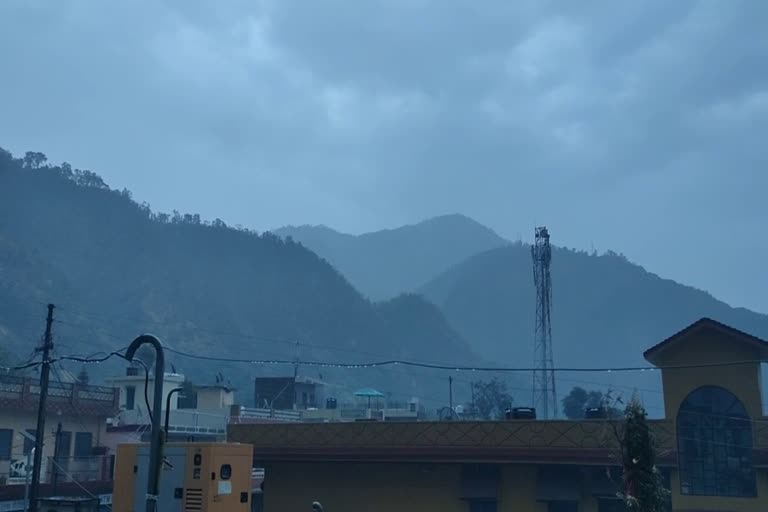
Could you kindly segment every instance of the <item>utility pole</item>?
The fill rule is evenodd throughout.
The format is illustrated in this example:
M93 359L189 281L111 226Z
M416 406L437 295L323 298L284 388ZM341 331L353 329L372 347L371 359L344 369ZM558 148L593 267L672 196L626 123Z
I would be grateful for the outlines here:
M298 399L296 388L296 383L298 376L299 367L300 359L300 347L299 342L300 341L296 340L295 345L294 371L293 386L294 392L293 409L296 410L298 409L297 405Z
M48 304L47 309L46 327L43 346L37 350L42 350L42 362L40 380L40 389L37 422L35 437L36 437L32 473L32 480L30 488L30 512L37 512L38 508L37 498L39 498L40 484L40 477L42 461L45 432L45 410L49 384L50 370L50 353L53 347L52 334L53 312L56 307L52 304Z
M294 377L295 379L298 375L299 366L300 362L300 345L298 339L295 343L294 367Z
M61 438L62 426L61 422L58 422L57 428L55 436L53 461L52 474L52 491L54 496L57 495L57 490L59 475L59 467L61 447L60 442Z
M470 384L471 394L471 409L472 419L474 420L476 419L475 408L475 383L473 380Z
M453 418L454 412L453 403L452 382L452 376L449 376L449 406L451 410L451 419Z

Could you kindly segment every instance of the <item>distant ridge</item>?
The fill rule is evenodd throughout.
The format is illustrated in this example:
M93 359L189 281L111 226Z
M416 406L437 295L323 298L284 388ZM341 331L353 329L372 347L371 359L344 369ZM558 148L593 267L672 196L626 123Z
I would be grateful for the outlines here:
M415 224L358 235L340 233L325 226L289 226L278 229L273 232L282 237L290 237L306 246L334 265L362 293L375 300L390 298L404 292L414 291L452 266L479 252L505 245L509 243L489 228L464 215L451 214L432 218Z

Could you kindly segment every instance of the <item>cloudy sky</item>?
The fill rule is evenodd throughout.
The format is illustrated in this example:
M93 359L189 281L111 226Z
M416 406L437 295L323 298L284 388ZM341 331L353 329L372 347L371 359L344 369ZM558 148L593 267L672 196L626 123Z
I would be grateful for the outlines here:
M514 0L361 0L133 1L0 0L0 145L18 154L30 149L44 151L53 162L66 161L101 173L113 187L127 187L157 210L178 209L262 230L288 224L324 224L353 233L414 222L437 214L462 212L512 238L530 239L534 224L547 224L559 246L618 250L651 271L707 290L728 302L768 313L768 36L768 2L756 0L645 2Z

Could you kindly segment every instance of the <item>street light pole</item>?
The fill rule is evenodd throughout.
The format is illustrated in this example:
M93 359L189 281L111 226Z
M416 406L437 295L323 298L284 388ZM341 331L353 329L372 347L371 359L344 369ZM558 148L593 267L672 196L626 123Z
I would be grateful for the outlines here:
M163 436L161 428L161 420L163 400L163 385L165 369L164 350L161 342L155 335L145 334L136 338L131 344L126 352L125 358L131 363L137 351L143 344L150 344L156 351L155 364L155 371L154 394L149 466L145 508L145 512L156 512L159 492L159 483L163 458L162 452Z

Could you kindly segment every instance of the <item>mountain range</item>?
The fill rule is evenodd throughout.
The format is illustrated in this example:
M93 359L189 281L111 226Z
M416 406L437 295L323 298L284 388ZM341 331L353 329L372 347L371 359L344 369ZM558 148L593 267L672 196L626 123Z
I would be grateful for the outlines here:
M418 293L439 307L450 325L457 330L479 356L500 366L529 367L534 364L533 346L535 296L530 245L519 242L509 244L485 227L465 217L456 215L438 218L419 224L385 232L387 252L380 251L382 233L354 237L337 233L326 227L287 228L276 232L292 237L335 264L340 271L365 277L364 289L369 293L389 287L390 293L405 292ZM610 367L647 365L641 354L648 348L702 317L710 317L763 338L768 338L768 316L740 308L734 308L703 291L657 276L612 250L601 255L554 246L551 267L553 296L552 315L553 352L556 367ZM638 390L648 390L643 400L660 410L659 376L652 373L591 373L561 372L558 376L561 396L575 385L604 389L611 388L626 394ZM415 231L421 234L420 247L428 247L441 254L439 260L413 248L412 235ZM408 269L403 273L419 276L409 282L392 280L389 276L397 271L394 261ZM354 242L355 254L367 254L366 259L349 262L345 254L346 247ZM463 234L463 239L450 239L451 225ZM440 226L434 234L431 226Z
M358 235L340 233L328 227L306 225L297 227L289 226L273 230L276 235L298 241L327 260L336 268L362 293L375 300L388 299L404 292L415 291L451 267L478 253L503 246L509 243L492 230L463 215L455 214L436 217L416 224Z
M417 295L401 295L376 304L363 297L338 271L307 248L269 233L259 233L228 227L221 221L205 222L196 214L158 213L132 199L130 192L111 190L96 173L71 168L69 164L50 166L38 152L20 159L0 150L0 344L19 361L39 342L46 302L56 303L55 344L58 354L90 354L121 349L141 332L157 333L173 349L208 357L332 362L342 364L379 359L442 360L479 361L466 342L448 325L438 308ZM415 377L388 369L359 371L303 365L301 372L333 381L341 393L365 386L379 387L403 402L415 395L435 395L436 379ZM171 363L203 385L224 367L228 379L240 389L239 399L246 405L252 401L253 377L258 374L293 373L293 365L260 365L215 363L171 354ZM122 370L94 364L88 369L101 374Z
M508 242L490 229L463 215L445 215L412 225L360 235L343 234L324 226L284 227L267 234L231 228L218 219L208 222L194 214L162 213L132 199L131 192L111 190L96 173L48 164L39 152L19 159L0 149L0 346L16 360L25 360L40 334L45 303L57 303L56 343L59 351L87 354L118 349L142 331L155 332L176 350L218 357L356 363L364 360L389 359L521 367L533 365L534 289L529 244ZM554 246L552 261L553 302L552 325L555 364L559 367L643 366L642 351L699 318L707 316L768 339L768 316L730 306L703 291L658 276L612 251L599 255ZM445 405L445 375L431 370L318 368L304 364L301 371L334 383L342 394L358 387L377 386L400 401L416 394L436 405ZM250 365L204 361L173 354L174 364L203 384L222 368L241 391L242 402L248 405L253 376L292 371L291 365ZM560 396L574 385L658 392L658 374L558 373ZM522 406L530 401L528 374L507 378ZM464 385L456 401L469 393ZM647 400L658 405L658 395Z

